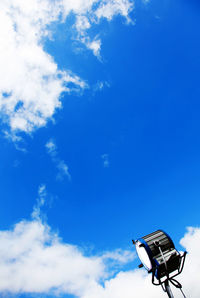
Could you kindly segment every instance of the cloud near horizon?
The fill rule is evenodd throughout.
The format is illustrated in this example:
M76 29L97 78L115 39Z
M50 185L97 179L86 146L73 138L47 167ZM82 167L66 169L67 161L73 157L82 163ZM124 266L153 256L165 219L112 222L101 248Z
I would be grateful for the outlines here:
M116 15L120 15L130 22L129 14L133 7L133 2L129 0L105 0L101 1L91 0L78 0L74 1L62 0L31 0L27 1L19 0L2 0L0 4L0 63L1 67L0 72L0 113L2 121L8 126L14 141L18 140L16 136L18 132L30 133L40 127L45 126L48 120L52 118L56 110L62 107L61 98L62 92L80 91L87 87L86 82L77 75L68 70L60 70L53 58L44 49L45 40L49 38L53 38L50 28L52 23L57 24L61 22L65 22L67 17L72 13L75 17L75 22L72 27L74 38L82 43L98 57L100 56L101 40L96 36L92 38L89 36L88 29L99 23L101 19L106 19L109 21Z
M122 266L132 261L135 257L135 251L131 251L118 249L114 251L104 252L98 255L89 255L86 249L64 242L51 228L47 223L42 221L39 216L41 204L35 210L38 216L32 216L32 220L23 220L18 223L10 230L0 231L0 279L1 277L0 290L1 293L19 294L19 293L60 295L65 294L70 294L80 298L130 298L134 297L141 298L145 297L156 298L165 297L166 294L162 291L161 287L156 287L151 284L151 278L144 269L135 269L127 271L125 271ZM195 298L199 298L200 288L198 273L200 262L198 250L200 243L200 228L196 228L190 227L180 242L188 252L185 268L181 277L178 278L183 284L186 295ZM39 189L39 195L43 198L46 194L45 186L41 185ZM176 297L181 297L181 292L173 288Z
M56 233L52 232L49 226L37 217L35 219L28 221L23 220L15 225L13 229L0 232L0 275L1 279L0 288L0 293L7 292L14 294L23 293L44 293L61 294L66 293L75 295L79 297L89 297L91 293L98 291L100 294L103 289L101 285L102 281L111 274L108 269L106 264L111 260L112 266L122 265L132 260L135 256L134 252L118 250L111 252L106 252L99 256L86 256L86 252L82 249L74 245L63 242ZM114 269L112 267L112 274Z

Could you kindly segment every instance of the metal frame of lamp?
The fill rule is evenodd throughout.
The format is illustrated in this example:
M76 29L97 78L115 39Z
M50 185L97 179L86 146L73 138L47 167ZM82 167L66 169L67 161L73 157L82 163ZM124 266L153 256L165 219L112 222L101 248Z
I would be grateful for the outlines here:
M152 273L152 283L157 286L161 285L163 289L168 295L169 297L173 298L169 282L176 287L180 289L184 297L186 297L182 290L182 285L178 281L174 279L177 276L182 272L185 263L186 251L182 254L177 251L172 240L169 235L162 230L159 230L140 238L137 240L132 240L136 248L137 254L141 262L139 268L143 267L149 272L147 273Z

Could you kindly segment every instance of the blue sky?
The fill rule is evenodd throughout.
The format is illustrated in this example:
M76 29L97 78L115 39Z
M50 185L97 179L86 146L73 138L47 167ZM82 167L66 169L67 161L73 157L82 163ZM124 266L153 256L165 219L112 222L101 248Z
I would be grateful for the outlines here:
M137 0L132 8L133 1L113 1L106 0L89 6L84 10L82 1L77 1L78 8L64 1L59 1L64 3L66 18L61 22L63 11L52 20L51 10L39 8L44 25L40 25L37 9L35 15L22 9L22 3L7 5L3 2L2 6L5 11L10 10L10 21L16 22L15 37L18 43L11 42L13 36L8 23L9 42L2 51L2 60L12 59L16 65L2 66L1 75L1 147L0 195L1 199L0 218L0 229L6 233L13 233L18 241L14 228L15 224L24 223L24 229L34 223L48 226L52 233L58 233L62 244L76 245L89 258L115 252L120 249L118 257L104 257L116 261L117 265L106 265L108 276L99 273L101 279L109 281L122 272L141 274L134 271L139 261L130 256L134 251L131 240L161 228L169 233L179 249L183 249L179 242L186 232L186 227L191 226L199 234L200 156L199 77L200 57L199 20L200 6L197 1L162 1L152 0L144 2ZM55 297L55 287L62 297L101 297L118 297L110 292L106 296L91 294L88 289L80 294L80 289L71 289L52 284L44 288L34 287L1 286L1 292L11 291L14 297L34 297ZM39 30L38 36L27 33L30 28L26 16L36 19L33 30ZM128 255L125 261L120 262L120 255L124 256L125 251ZM97 13L98 4L100 8L107 5L106 14L103 9ZM6 57L6 46L14 49ZM48 0L43 0L43 5L55 3ZM1 36L3 43L6 36L2 29ZM37 0L31 0L29 6L37 4ZM198 289L195 290L192 297L198 297ZM44 33L44 29L52 34L47 37ZM78 17L82 23L78 28ZM17 68L17 76L12 75ZM34 207L37 215L32 214ZM153 291L151 297L157 297ZM158 291L158 297L163 294ZM127 292L125 298L131 294Z

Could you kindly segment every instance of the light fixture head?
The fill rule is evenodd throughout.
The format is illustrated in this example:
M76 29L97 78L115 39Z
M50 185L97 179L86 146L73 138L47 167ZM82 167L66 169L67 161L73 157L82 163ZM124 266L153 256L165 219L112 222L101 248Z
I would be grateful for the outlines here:
M132 240L134 245L135 245L138 256L142 263L138 266L140 268L144 266L148 273L152 273L152 283L155 285L161 285L164 291L169 297L174 298L169 284L170 281L175 287L180 289L184 297L185 296L182 290L182 286L177 280L173 279L182 272L185 263L186 251L181 255L176 249L172 240L169 235L162 230L158 230L154 232L138 239L139 240ZM155 282L155 278L158 280Z
M180 253L176 250L173 242L167 233L161 230L158 230L141 238L135 241L136 250L139 258L145 268L149 273L153 271L155 276L158 280L164 276L168 275L176 270L180 267L181 259Z

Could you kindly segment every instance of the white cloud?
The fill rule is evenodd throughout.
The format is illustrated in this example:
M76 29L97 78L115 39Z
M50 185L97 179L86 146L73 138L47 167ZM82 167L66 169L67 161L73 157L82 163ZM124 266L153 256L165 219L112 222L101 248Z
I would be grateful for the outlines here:
M91 41L85 38L85 39L82 40L83 44L84 42L85 44L86 45L88 49L92 50L94 55L98 57L100 60L100 54L101 44L101 40L96 38L95 39Z
M79 297L87 297L87 293L98 291L102 292L101 280L108 275L106 264L107 258L112 258L112 253L102 256L85 256L83 251L76 246L65 243L59 238L57 234L53 233L48 225L43 223L39 219L31 221L22 221L15 225L13 229L9 231L0 231L0 276L1 280L0 287L1 292L7 291L13 293L47 293L51 292L58 293L67 293L76 295ZM125 252L119 252L113 254L116 262L120 263L133 258L133 254Z
M88 29L92 26L91 25L87 17L82 15L78 15L80 16L77 16L76 20L76 24L75 25L76 29L79 33Z
M155 287L151 284L150 276L147 276L146 272L137 270L134 271L120 272L114 278L108 279L105 282L104 287L98 289L94 289L94 291L89 291L84 295L79 297L84 298L93 298L91 297L100 298L134 298L132 297L139 298L145 298L143 297L156 298L165 297L166 294L161 292L163 291L159 288Z
M48 153L52 156L53 156L57 155L57 147L55 143L51 138L46 144L46 146L45 144Z
M0 263L0 275L1 279L0 290L14 292L47 292L54 288L61 292L80 293L84 288L86 284L95 284L104 268L99 258L90 258L84 257L77 247L62 243L59 239L57 235L51 233L50 228L39 221L26 222L22 221L16 225L12 231L0 232L0 254L1 258ZM76 283L79 279L79 284Z
M96 35L92 40L89 35L88 31L93 24L98 24L104 17L108 22L112 20L114 16L119 15L123 16L126 19L127 23L132 23L131 19L129 16L130 12L134 9L134 2L130 0L105 0L99 1L95 0L85 1L79 0L76 6L73 10L76 15L76 20L75 27L77 31L77 39L81 41L88 49L92 50L94 55L100 59L101 39ZM68 4L64 6L67 7L67 12L69 7Z
M75 0L77 1L71 0L61 0L61 1L63 8L63 12L66 17L70 12L73 12L74 14L79 16L80 15L88 14L88 13L92 12L92 8L94 4L100 2L97 0Z
M111 252L107 252L102 255L102 259L111 260L114 262L120 263L119 262L122 264L125 264L129 262L130 261L132 261L133 257L133 252L127 251L122 251L121 249L117 249L117 250Z
M46 144L45 146L49 155L50 155L53 162L54 164L55 162L56 167L58 170L57 179L59 180L63 180L64 175L65 176L69 179L67 180L71 180L71 176L69 172L69 169L67 165L64 161L59 158L56 144L54 140L52 139L50 139Z
M14 141L18 141L15 136L17 132L22 131L29 133L35 129L45 125L50 118L51 120L57 108L61 108L61 102L60 98L63 92L69 92L73 89L82 89L86 87L86 83L77 76L68 70L63 71L59 70L53 58L45 51L43 46L45 39L51 36L50 26L52 22L64 22L66 18L71 12L75 15L76 19L74 27L76 39L85 44L88 49L92 50L97 57L100 57L101 41L99 37L90 38L88 31L93 24L97 24L103 17L110 21L117 14L121 15L127 19L133 5L131 0L108 0L104 1L90 0L31 0L27 1L21 0L2 0L0 4L0 110L3 121L9 125L11 130L11 135ZM73 83L74 87L70 87Z
M181 239L181 245L187 249L185 250L189 252L186 258L186 262L184 271L180 279L184 287L186 294L186 296L190 297L195 298L199 297L200 293L199 273L200 263L200 256L199 252L200 242L200 228L190 227L189 227L183 239Z
M151 284L151 276L143 269L137 269L129 271L124 271L118 267L132 261L135 257L134 251L124 251L119 249L111 252L104 252L100 255L87 255L87 251L77 246L66 243L55 233L51 229L47 224L41 221L39 215L30 221L22 221L15 225L12 229L4 231L0 231L0 293L7 292L15 294L21 293L60 294L71 294L81 298L130 298L134 297L141 298L145 297L154 298L166 297L166 295L160 287L156 287ZM189 228L181 242L188 252L186 263L183 273L178 279L182 282L186 295L194 298L198 298L200 293L199 274L200 259L199 255L200 237L200 228ZM45 185L41 185L39 189L39 209L44 202L44 198L46 194L46 189ZM182 297L180 291L173 288L173 291L177 298Z
M16 1L12 0L10 1L2 0L0 4L0 63L1 67L0 74L0 108L5 121L9 122L12 131L21 131L30 132L35 128L45 125L48 119L52 117L56 109L62 107L59 98L62 92L71 90L67 87L68 83L72 83L80 88L84 88L85 84L76 76L66 71L59 71L52 57L45 52L42 45L41 40L47 33L46 26L57 19L59 12L59 5L52 5L53 2L46 0L38 0L24 1L20 0Z
M109 20L110 20L116 15L120 15L126 18L127 21L130 21L129 14L130 12L133 8L133 1L125 0L105 0L101 2L99 7L98 8L95 13L98 19L105 18Z

